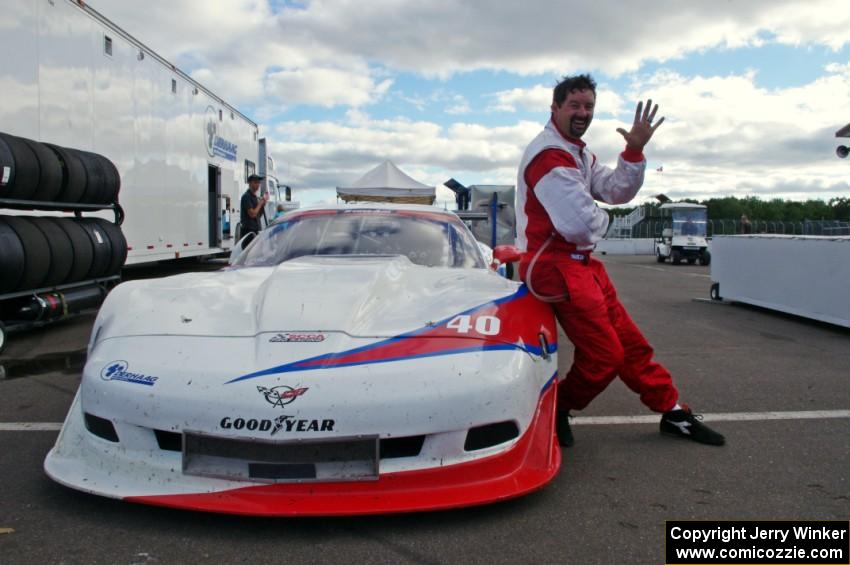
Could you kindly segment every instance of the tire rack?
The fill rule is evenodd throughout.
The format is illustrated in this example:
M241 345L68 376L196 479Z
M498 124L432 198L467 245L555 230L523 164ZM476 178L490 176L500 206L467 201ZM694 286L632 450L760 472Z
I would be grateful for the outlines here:
M0 209L7 209L27 211L50 211L73 212L76 218L82 218L82 213L95 211L110 210L114 213L116 226L121 226L124 220L124 212L122 207L116 202L108 204L90 204L9 199L0 198ZM0 294L0 307L5 302L22 298L29 296L36 297L40 294L63 291L91 286L97 286L101 288L104 294L120 282L121 275L116 275L85 280L72 283ZM43 327L61 319L69 319L80 312L72 312L58 319L29 321L6 319L0 319L0 354L5 348L10 333Z

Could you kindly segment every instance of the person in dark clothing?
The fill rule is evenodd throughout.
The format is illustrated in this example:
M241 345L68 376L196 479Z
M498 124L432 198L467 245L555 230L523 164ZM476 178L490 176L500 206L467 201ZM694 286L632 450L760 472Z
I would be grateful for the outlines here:
M258 197L258 193L260 188L261 176L252 174L248 178L248 188L241 198L240 211L240 219L243 237L249 233L257 234L261 228L259 219L263 212L265 204L268 200L267 196ZM243 242L243 248L250 242L253 238L249 238Z

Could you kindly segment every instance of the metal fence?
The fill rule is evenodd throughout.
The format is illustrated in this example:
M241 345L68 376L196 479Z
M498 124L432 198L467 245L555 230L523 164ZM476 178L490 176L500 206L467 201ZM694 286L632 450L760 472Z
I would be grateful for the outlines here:
M812 235L829 236L850 236L850 222L830 220L806 220L798 222L751 220L749 233L758 234ZM645 220L632 228L632 238L657 238L661 236L662 230L671 226L670 220ZM721 220L707 220L707 235L710 237L714 235L729 235L746 233L739 220Z

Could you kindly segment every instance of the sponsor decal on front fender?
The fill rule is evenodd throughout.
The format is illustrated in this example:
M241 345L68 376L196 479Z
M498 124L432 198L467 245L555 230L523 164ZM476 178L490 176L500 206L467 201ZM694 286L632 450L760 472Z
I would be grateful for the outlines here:
M108 381L121 381L149 386L153 386L159 377L130 372L128 362L122 360L118 360L108 363L101 371L101 379Z

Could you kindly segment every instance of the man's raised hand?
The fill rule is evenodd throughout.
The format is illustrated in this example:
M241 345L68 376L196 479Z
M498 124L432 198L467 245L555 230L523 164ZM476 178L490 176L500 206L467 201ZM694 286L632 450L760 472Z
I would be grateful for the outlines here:
M630 132L620 127L616 130L624 137L628 149L642 152L644 147L649 141L657 128L663 123L665 118L661 117L653 126L653 121L658 109L658 105L652 106L652 100L648 99L645 106L642 101L637 104L634 121Z

